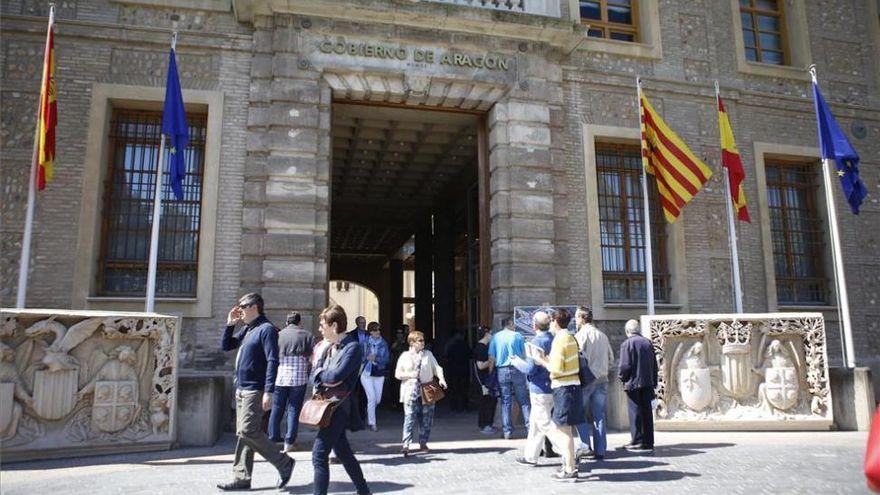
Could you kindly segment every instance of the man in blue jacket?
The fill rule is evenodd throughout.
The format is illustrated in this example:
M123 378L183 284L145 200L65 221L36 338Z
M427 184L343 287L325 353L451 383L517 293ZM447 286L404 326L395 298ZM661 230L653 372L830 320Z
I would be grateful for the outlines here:
M278 331L263 313L263 299L258 293L248 293L228 313L227 323L221 342L221 348L225 351L238 349L235 368L236 427L237 441L233 468L234 478L232 482L217 484L218 488L225 491L250 490L254 453L258 453L279 471L278 488L285 487L291 476L295 461L281 451L271 442L262 429L261 422L263 412L271 409L278 364ZM237 331L238 324L245 324Z
M628 399L628 409L632 442L624 448L635 451L653 451L654 447L653 416L651 402L654 398L654 391L658 382L658 368L653 346L649 340L640 334L638 320L629 320L625 326L626 340L621 344L620 351L619 376Z

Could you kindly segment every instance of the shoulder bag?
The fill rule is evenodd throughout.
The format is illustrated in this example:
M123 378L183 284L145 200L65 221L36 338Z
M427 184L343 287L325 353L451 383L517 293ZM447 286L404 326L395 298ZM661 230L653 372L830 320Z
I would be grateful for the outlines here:
M445 392L441 386L440 386L438 377L435 375L433 379L429 382L420 384L420 390L422 403L426 405L434 404L445 397ZM419 374L423 363L423 359L419 361L419 365L417 369Z
M312 397L304 403L299 415L299 422L303 424L319 428L323 428L329 426L334 411L351 393L348 391L337 388L314 393Z

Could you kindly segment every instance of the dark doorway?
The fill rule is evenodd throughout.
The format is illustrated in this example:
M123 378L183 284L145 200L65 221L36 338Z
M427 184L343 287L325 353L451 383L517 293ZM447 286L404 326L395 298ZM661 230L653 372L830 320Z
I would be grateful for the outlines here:
M411 328L421 330L439 346L459 328L464 329L481 322L489 301L484 281L487 277L486 248L480 246L488 224L481 216L488 203L481 196L484 184L479 168L488 166L480 155L485 151L482 115L343 102L336 102L332 109L332 165L329 280L349 280L376 290L380 303L380 321L387 338L404 322L406 311L414 312Z

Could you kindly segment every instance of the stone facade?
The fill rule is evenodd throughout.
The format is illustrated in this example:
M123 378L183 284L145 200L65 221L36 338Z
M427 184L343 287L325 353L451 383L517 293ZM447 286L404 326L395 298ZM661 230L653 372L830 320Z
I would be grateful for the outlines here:
M61 2L56 40L59 98L58 157L55 180L38 196L28 306L68 308L77 275L70 249L78 243L83 202L100 200L81 195L88 168L89 132L81 122L90 112L95 84L160 89L164 78L170 29L179 29L178 62L183 89L222 93L218 200L203 207L216 213L213 266L202 267L214 277L209 312L189 315L184 301L173 308L184 315L181 331L181 367L192 372L230 370L234 358L219 351L219 330L229 306L241 292L261 290L270 316L278 322L286 309L304 310L307 327L327 300L329 246L331 105L340 100L476 111L484 115L488 149L492 311L496 321L517 305L593 303L601 300L592 283L602 266L591 262L599 240L589 235L586 160L594 143L583 141L586 125L637 129L635 76L640 74L656 108L716 174L675 225L670 257L676 258L680 274L672 304L660 307L660 313L711 313L730 310L729 264L712 79L719 80L747 173L745 187L753 222L737 225L746 312L787 311L776 303L766 221L762 220L756 150L817 146L807 74L800 68L744 67L738 62L733 1L645 0L641 22L646 41L634 44L587 40L569 1L560 0L559 17L493 11L446 3L365 0L299 2L291 12L271 11L267 1L82 0ZM880 219L880 78L874 63L880 55L880 31L875 0L794 1L803 20L792 34L817 66L824 91L844 129L865 129L852 139L862 158L861 175L870 192L857 217L837 201L850 293L857 362L880 368L880 345L872 337L880 320L880 242L876 234ZM41 49L45 33L45 1L2 1L2 143L0 231L0 301L6 307L14 303ZM510 64L507 70L414 60L414 51L468 55L489 54ZM617 345L623 338L622 323L643 313L644 306L601 304L604 315L599 323ZM385 45L407 49L407 58L339 54L331 45L338 42ZM841 363L836 309L819 307L827 325L829 363ZM113 309L114 301L90 300L87 307ZM160 313L171 303L159 300Z

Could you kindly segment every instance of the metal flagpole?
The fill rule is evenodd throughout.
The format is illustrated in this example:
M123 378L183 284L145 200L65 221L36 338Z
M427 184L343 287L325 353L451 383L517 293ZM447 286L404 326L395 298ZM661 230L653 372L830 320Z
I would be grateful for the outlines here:
M158 253L158 244L164 169L166 135L162 130L160 140L159 156L156 174L156 183L153 208L150 251L148 267L145 312L150 313L155 312L155 299ZM177 32L172 33L171 48L172 52L176 46Z
M643 156L643 164L641 177L643 197L645 249L644 254L645 258L646 278L647 305L648 315L654 315L655 311L653 282L653 273L652 250L649 201L647 178L647 169L646 164L647 158ZM637 76L637 89L640 130L642 134L641 139L645 140L645 125L643 121L643 111L641 101L642 97L641 82L640 76Z
M837 300L843 328L844 360L849 368L855 368L855 357L847 292L837 219L831 176L832 158L822 159L825 194L831 233L833 261L835 274ZM815 65L810 65L810 72L813 84L818 86L816 69Z
M732 194L730 184L730 171L728 168L724 176L725 185L724 185L727 202L728 225L729 235L729 244L731 255L734 301L734 308L736 313L743 313L741 281L740 275L736 232L733 203ZM720 110L719 102L720 96L719 82L715 79L716 109Z
M21 309L25 308L28 278L30 251L32 235L35 204L36 186L39 165L38 160L41 118L42 110L42 100L38 106L35 135L33 149L26 212L17 289L16 308ZM48 49L48 40L54 24L55 8L54 3L50 3L50 7L46 46ZM41 80L41 94L45 87L49 69L45 66L49 53L44 51L44 68Z

